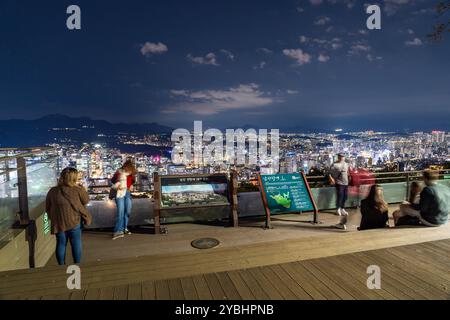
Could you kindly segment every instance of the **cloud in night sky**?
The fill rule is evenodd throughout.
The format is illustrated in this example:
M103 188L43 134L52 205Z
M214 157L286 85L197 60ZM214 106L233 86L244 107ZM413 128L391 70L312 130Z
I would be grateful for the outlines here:
M312 57L310 54L306 53L301 49L284 49L283 52L284 55L292 59L296 60L296 65L301 66L310 63L312 59Z
M226 89L228 90L202 90L198 91L180 90L171 90L171 95L174 99L183 101L171 108L167 108L164 112L168 113L183 112L190 112L201 115L212 115L231 110L238 110L256 108L273 104L276 101L266 93L260 90L257 84L252 83L250 84L242 84L237 87Z
M231 51L225 49L221 49L220 52L226 56L229 60L234 61L236 57L235 56Z
M216 54L212 53L209 53L205 55L207 56L201 57L203 56L193 56L192 54L188 54L187 57L188 60L194 64L202 65L206 65L219 66L219 64L217 61L217 59Z
M413 38L415 39L405 41L405 45L408 46L422 46L423 44L422 40L421 39L416 37L417 38Z
M315 20L314 24L320 26L325 25L331 22L331 18L330 18L326 16L321 16L319 17Z
M318 58L318 61L321 62L326 62L330 60L330 57L328 55L321 53Z
M160 42L157 43L147 42L141 47L140 51L142 55L147 57L153 55L166 53L168 51L168 47L164 44Z
M412 2L411 0L384 0L384 11L390 16L395 14L400 10L403 5L406 5Z

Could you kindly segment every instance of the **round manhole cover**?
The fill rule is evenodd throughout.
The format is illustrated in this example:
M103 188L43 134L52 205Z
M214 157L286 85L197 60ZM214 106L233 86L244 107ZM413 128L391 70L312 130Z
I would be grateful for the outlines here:
M208 249L213 248L219 245L220 243L220 241L216 239L212 238L200 238L202 239L197 239L191 242L191 244L194 248L201 249Z

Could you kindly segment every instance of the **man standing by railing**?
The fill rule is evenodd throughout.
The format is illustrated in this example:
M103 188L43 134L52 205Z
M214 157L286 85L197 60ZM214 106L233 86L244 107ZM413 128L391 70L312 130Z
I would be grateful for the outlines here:
M338 161L334 163L331 167L329 176L330 184L335 185L336 191L336 214L343 217L340 222L337 226L339 228L346 229L346 224L348 213L345 209L345 204L347 200L348 196L349 178L349 166L345 159L345 155L341 153L338 156Z

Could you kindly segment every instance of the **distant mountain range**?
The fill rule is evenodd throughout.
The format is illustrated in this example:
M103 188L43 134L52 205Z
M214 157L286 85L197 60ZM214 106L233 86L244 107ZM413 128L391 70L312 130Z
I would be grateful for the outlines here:
M115 135L120 133L133 134L141 136L146 134L165 133L173 132L172 128L155 123L113 123L102 120L96 120L86 117L71 117L58 114L45 116L34 120L13 119L9 120L0 120L0 148L13 147L29 147L42 146L49 143L64 140L71 141L75 143L90 142L107 140L108 136Z

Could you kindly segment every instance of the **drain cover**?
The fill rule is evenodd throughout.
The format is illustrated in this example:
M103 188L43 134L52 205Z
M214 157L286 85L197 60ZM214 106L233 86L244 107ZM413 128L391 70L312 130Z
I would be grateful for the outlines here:
M191 242L192 247L199 249L208 249L213 248L219 245L220 243L220 241L216 239L212 238L200 238L202 239L197 239Z

